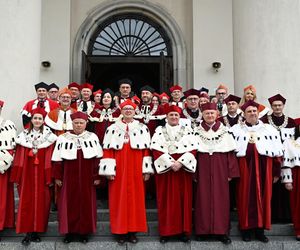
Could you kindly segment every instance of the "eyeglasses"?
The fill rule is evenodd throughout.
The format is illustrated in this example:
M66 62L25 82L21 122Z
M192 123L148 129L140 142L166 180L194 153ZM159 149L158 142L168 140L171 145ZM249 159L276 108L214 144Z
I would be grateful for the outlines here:
M124 108L121 110L128 111L134 111L134 109L132 108Z
M218 92L217 95L226 95L226 92Z

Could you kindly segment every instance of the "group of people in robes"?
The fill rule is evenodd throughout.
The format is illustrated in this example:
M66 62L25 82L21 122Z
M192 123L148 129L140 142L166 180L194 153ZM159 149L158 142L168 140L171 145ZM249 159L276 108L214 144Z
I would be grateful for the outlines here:
M242 239L247 242L252 240L253 236L261 242L269 242L263 230L270 230L272 220L288 219L287 215L281 216L283 211L290 212L295 229L296 239L300 241L300 180L299 119L293 119L283 114L286 99L279 94L269 97L270 109L256 101L256 88L252 85L245 87L243 98L228 93L228 89L223 83L218 86L212 99L208 94L208 89L204 87L199 90L191 89L183 92L181 86L175 85L170 88L170 96L165 93L157 94L151 86L146 85L141 88L139 97L132 92L132 80L121 78L117 94L110 89L93 91L93 85L89 83L79 84L74 82L61 89L55 84L48 85L42 82L35 85L37 97L26 103L22 111L24 130L16 137L16 128L13 122L0 117L0 230L16 226L16 233L25 233L22 244L41 241L40 233L47 231L51 202L57 206L58 213L59 231L64 237L62 242L67 243L77 240L84 243L88 242L89 236L97 231L97 211L96 188L103 183L107 184L111 231L121 246L126 242L138 243L137 232L147 232L145 197L147 191L156 197L158 214L158 228L161 244L175 237L184 242L190 242L193 229L197 240L201 241L213 238L230 245L230 210L237 210ZM16 222L14 218L14 197L13 182L18 189L19 201ZM0 112L5 103L0 100Z

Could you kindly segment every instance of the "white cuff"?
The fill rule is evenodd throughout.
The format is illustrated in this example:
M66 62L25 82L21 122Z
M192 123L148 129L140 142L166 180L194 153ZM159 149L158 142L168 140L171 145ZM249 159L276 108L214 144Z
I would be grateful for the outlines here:
M100 159L99 170L99 175L110 176L115 176L116 174L116 160L111 158Z
M181 163L186 171L194 173L196 170L197 161L196 161L195 157L192 153L188 152L187 152L183 154L177 161Z
M281 183L291 183L293 182L292 177L292 173L291 168L282 168L281 171Z
M1 150L0 153L0 173L3 174L4 174L7 169L11 166L13 160L13 156L6 150Z
M153 174L154 172L152 165L152 157L150 156L145 156L144 158L143 156L142 172L144 174Z
M159 174L164 173L170 170L170 166L172 165L175 160L169 154L165 153L158 158L154 161L154 165L157 173Z

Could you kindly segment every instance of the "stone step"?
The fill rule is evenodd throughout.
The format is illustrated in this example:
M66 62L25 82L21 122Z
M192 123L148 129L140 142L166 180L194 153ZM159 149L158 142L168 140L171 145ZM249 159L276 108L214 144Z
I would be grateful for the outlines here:
M97 220L100 221L109 221L109 209L105 208L104 209L100 208L98 208L97 211ZM147 210L146 208L146 213L147 221L156 221L158 220L157 209L155 208L148 208ZM58 212L50 211L49 218L49 222L53 222L57 221L57 213ZM231 221L236 221L238 220L236 212L231 212L231 213L230 217ZM17 209L15 211L17 214Z
M271 230L265 230L265 234L269 236L293 236L294 234L293 228L292 224L273 224ZM107 221L103 222L97 222L97 231L94 236L111 236L110 227L110 223ZM158 237L158 221L149 221L148 224L148 232L144 233L139 233L139 235L147 237L151 237L155 236ZM42 235L45 237L55 237L60 236L58 229L58 222L48 222L48 231ZM230 236L240 236L240 232L238 229L238 222L232 222L231 225ZM21 235L16 234L14 229L5 229L0 235L8 237L18 237Z
M156 237L139 237L139 242L136 244L126 243L122 246L118 245L112 237L100 237L91 237L89 242L86 245L78 242L74 242L67 244L62 243L62 237L55 237L46 239L42 238L42 242L38 243L32 243L26 248L21 245L22 237L10 238L3 238L2 242L0 242L0 250L15 249L38 250L43 249L52 250L83 249L81 250L104 249L123 249L134 250L149 249L154 250L158 249L187 250L194 250L198 249L205 250L229 250L233 249L254 250L264 249L275 250L289 250L300 249L300 242L298 242L292 237L279 237L273 236L269 237L270 241L269 243L262 243L254 240L250 242L244 242L238 237L232 237L232 244L226 245L216 241L200 242L192 240L191 243L184 243L176 241L171 241L165 244L161 244Z

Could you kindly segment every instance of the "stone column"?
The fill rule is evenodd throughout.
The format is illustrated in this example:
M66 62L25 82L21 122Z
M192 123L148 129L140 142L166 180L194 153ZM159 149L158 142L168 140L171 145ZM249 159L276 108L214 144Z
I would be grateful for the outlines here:
M39 81L40 63L40 49L41 17L41 0L19 1L21 0L0 0L0 49L1 53L0 62L0 77L1 85L0 98L6 102L3 112L3 116L14 121L20 129L21 126L21 118L20 111L26 101L34 97L34 89L33 85Z
M251 84L257 87L258 101L266 105L269 105L267 98L275 94L279 93L286 97L287 101L285 111L288 115L299 117L300 114L297 103L300 93L300 48L299 44L300 40L300 35L299 31L300 23L300 0L291 0L287 1L283 0L253 0L249 1L237 0L233 0L234 53L234 62L235 84L236 93L242 95L244 86Z
M217 86L222 82L228 86L230 92L234 92L233 63L233 49L232 6L232 0L193 0L193 65L194 87L197 88L204 86L210 88L210 94L215 94L214 91ZM217 73L212 67L212 62L221 62L221 67Z

